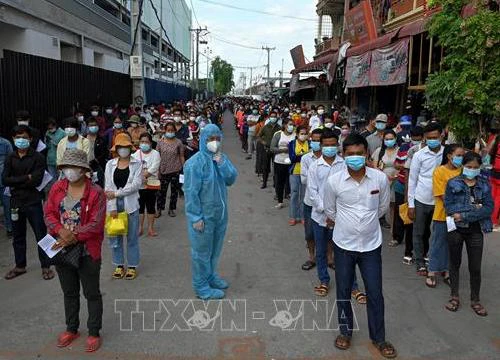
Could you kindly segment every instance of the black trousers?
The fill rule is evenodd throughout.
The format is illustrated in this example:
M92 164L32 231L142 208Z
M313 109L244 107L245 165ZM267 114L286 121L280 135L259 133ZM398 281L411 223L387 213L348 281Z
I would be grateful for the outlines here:
M269 149L265 149L263 155L263 166L262 171L263 177L263 185L267 185L269 174L271 170L271 164L273 157L273 155Z
M18 208L18 221L12 221L13 237L13 248L14 250L16 267L21 268L25 268L27 264L26 252L27 248L26 236L27 228L27 221L28 221L35 235L35 239L38 243L47 233L46 225L45 224L42 203L40 203ZM49 268L50 266L48 257L42 249L38 245L38 254L42 269L43 268Z
M146 209L147 213L148 214L155 214L156 212L156 202L157 190L147 189L141 189L139 192L140 197L139 198L139 202L140 208L139 213L143 215Z
M468 266L470 277L470 297L472 302L480 302L481 272L481 268L483 248L483 234L479 232L462 233L456 230L455 231L449 232L447 237L449 248L449 269L451 285L451 296L459 297L459 275L462 257L463 244L465 243L468 258Z
M177 201L178 197L179 181L179 172L175 172L177 173L163 174L160 175L161 187L157 194L157 210L165 210L166 200L169 184L171 188L171 193L169 206L169 210L176 210Z
M286 164L284 164L274 163L275 175L276 184L275 185L276 190L276 194L279 203L283 203L285 189L286 187L287 181L289 178L289 173L290 165Z
M64 301L65 315L67 330L73 333L77 332L80 324L79 320L80 302L80 282L83 289L83 294L87 301L88 315L87 325L90 336L99 336L99 332L102 327L102 322L103 304L100 289L100 275L101 261L95 261L89 256L85 256L82 260L80 268L76 269L70 266L56 266L57 271L64 296Z
M393 239L397 241L401 244L404 239L405 243L405 256L412 257L413 247L413 224L405 225L399 214L399 206L404 203L404 195L396 192L395 195L395 203L393 217L393 229L392 233Z

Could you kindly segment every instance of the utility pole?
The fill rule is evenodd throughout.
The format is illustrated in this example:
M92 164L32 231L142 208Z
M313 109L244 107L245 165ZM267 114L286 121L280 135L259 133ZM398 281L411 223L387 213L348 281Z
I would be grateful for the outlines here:
M132 87L133 103L137 105L140 101L136 100L142 99L141 105L145 101L144 96L144 74L142 56L142 25L140 17L141 10L139 6L143 3L139 0L132 0L131 3L131 42L133 50L131 55L139 57L139 59L135 65L140 67L140 76L132 76ZM131 63L130 66L131 70L134 64Z
M284 60L282 57L282 67L280 75L280 83L279 87L281 88L283 87L283 83L284 67Z
M162 50L163 32L163 22L162 24L163 18L163 5L162 7L163 1L160 1L160 28L159 33L160 31L159 51L159 79L162 80Z
M190 28L190 32L195 32L196 36L196 58L195 67L196 65L195 71L196 83L196 87L198 90L199 84L199 47L200 41L199 39L200 35L203 31L207 31L207 27L202 28L193 28L195 29Z
M253 67L250 67L250 95L252 95L253 89L252 90L253 84Z
M271 48L267 46L265 48L263 45L262 49L267 51L267 81L270 82L270 51L272 51L276 49L275 47ZM271 84L271 88L272 90L272 86Z

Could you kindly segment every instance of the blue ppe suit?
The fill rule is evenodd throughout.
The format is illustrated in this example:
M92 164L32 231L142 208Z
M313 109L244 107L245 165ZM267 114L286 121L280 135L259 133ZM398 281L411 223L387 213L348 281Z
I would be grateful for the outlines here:
M197 296L203 299L218 298L223 297L224 293L220 289L227 288L227 283L218 276L217 269L228 221L227 186L231 186L237 180L237 171L226 155L222 154L220 164L213 160L214 154L207 150L207 140L213 136L223 136L221 131L216 125L210 124L201 130L199 147L200 151L190 158L184 165L184 180L185 210L187 219L188 233L191 245L192 267L192 281L194 290ZM201 219L204 223L204 229L200 232L194 228L193 224L198 223Z

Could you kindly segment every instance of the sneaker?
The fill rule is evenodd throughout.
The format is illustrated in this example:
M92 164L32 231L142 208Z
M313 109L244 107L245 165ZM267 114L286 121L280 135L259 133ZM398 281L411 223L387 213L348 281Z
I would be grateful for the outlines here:
M169 216L172 217L176 217L176 214L174 210L169 210L168 213Z
M252 158L252 156L250 155L245 158L247 160L251 160Z
M429 263L429 257L424 257L425 264L428 265Z
M298 222L294 219L289 219L288 224L291 226L295 226L297 223Z
M403 264L408 265L412 265L414 262L413 258L409 256L404 256L403 259Z
M279 204L275 205L275 208L278 209L282 209L284 207L283 203L277 203Z

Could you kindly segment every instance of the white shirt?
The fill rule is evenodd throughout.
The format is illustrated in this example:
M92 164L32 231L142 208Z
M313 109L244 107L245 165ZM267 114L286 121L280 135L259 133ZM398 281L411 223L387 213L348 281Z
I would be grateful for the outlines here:
M326 223L327 217L324 211L324 206L323 202L324 196L324 190L327 179L331 176L335 176L335 174L345 167L344 159L337 155L331 165L326 162L322 155L316 162L312 163L309 169L308 176L308 182L306 191L309 195L309 200L312 204L313 208L311 218L321 226L326 227Z
M152 178L156 178L157 179L159 175L158 172L160 165L161 160L159 152L153 148L149 153L143 153L139 148L132 156L141 162L143 170L145 170L150 174Z
M317 115L312 115L309 121L309 125L310 131L311 132L322 125L320 117Z
M287 135L285 132L281 131L280 138L279 137L278 147L279 149L283 148L287 148L289 143L293 140L295 139L295 134L293 134ZM291 165L291 160L290 160L288 151L285 153L279 153L275 155L274 160L275 163L282 164Z
M105 191L114 191L117 198L124 197L124 209L129 215L139 209L139 191L142 187L143 183L142 170L142 163L131 155L129 166L130 171L127 183L124 188L118 190L114 182L114 172L117 167L119 158L112 159L107 162L105 172ZM109 212L117 210L117 203L116 198L112 200L107 200L107 211Z
M301 183L306 186L305 194L304 199L304 204L308 206L312 206L312 204L310 200L309 199L309 195L307 187L308 170L309 170L310 165L318 159L319 158L314 155L314 152L310 152L302 156L301 161Z
M382 245L382 232L380 226L379 219L388 211L390 202L390 189L387 176L381 171L367 167L365 176L359 184L350 175L346 166L342 170L329 177L324 188L324 207L327 217L336 222L333 232L333 240L337 246L348 251L365 252L371 251Z
M433 173L436 167L441 165L444 147L441 146L440 150L436 153L427 147L425 147L417 152L413 157L410 168L408 186L408 200L409 208L415 208L415 200L427 205L434 205L435 202L433 194Z

